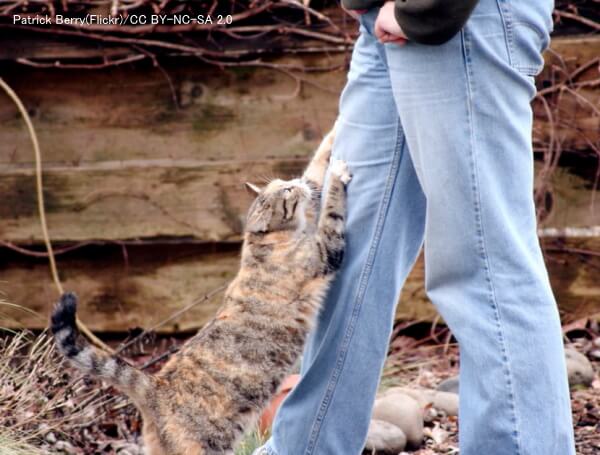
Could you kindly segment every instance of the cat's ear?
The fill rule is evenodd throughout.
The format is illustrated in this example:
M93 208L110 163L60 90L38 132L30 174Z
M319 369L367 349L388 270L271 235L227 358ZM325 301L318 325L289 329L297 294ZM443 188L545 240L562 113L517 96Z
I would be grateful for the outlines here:
M256 195L260 194L262 190L261 189L260 187L249 182L245 182L245 186L247 189L248 190Z

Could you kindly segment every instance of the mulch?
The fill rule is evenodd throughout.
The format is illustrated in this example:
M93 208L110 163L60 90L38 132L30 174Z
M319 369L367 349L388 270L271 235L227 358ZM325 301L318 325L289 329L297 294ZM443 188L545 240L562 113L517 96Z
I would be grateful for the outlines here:
M48 431L41 443L42 447L52 453L141 455L141 420L138 412L125 398L112 388L106 387L101 390L105 399L101 405L94 408L95 416L84 422L70 422L62 427ZM382 380L382 387L405 385L435 388L441 381L458 373L458 347L452 343L446 328L442 327L431 327L429 334L415 338L397 331L390 348L390 353ZM600 454L600 365L600 359L594 358L593 351L600 351L594 341L600 345L600 333L587 329L583 332L576 329L575 338L571 340L581 352L588 354L593 363L597 376L591 387L572 389L572 404L578 455ZM405 454L426 455L458 453L458 423L456 417L442 415L431 415L426 424L424 444L421 449ZM162 338L134 346L126 353L136 364L142 365L181 344L182 339ZM94 380L79 379L76 392L65 393L77 408L78 396L84 396L100 387ZM46 395L56 395L56 381L42 381L40 387L47 387ZM62 378L61 387L68 387L65 378L71 374L70 369ZM159 361L152 368L159 368Z

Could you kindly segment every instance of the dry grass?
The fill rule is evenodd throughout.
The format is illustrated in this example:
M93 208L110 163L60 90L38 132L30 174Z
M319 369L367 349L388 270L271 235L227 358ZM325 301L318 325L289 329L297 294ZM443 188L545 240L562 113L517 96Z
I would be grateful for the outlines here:
M6 431L0 429L0 455L45 455L49 453L37 447L22 441L20 441L12 435L11 435Z
M9 333L0 340L0 455L33 455L53 453L110 453L134 455L141 453L140 440L140 419L137 412L124 396L94 381L86 380L65 364L55 350L52 338L44 333L36 337L25 330L14 334ZM235 455L249 455L265 441L257 431L251 431L237 450Z
M78 377L75 371L66 367L54 349L52 339L45 334L36 336L24 331L0 337L0 455L37 455L55 453L141 455L140 438L140 416L122 395L96 382ZM441 380L458 372L458 346L447 342L445 329L432 330L430 337L418 339L399 334L394 337L385 370L382 386L406 385L434 388ZM578 452L582 454L595 454L600 446L597 429L600 424L600 384L597 380L592 388L573 391L573 400ZM457 420L451 417L439 416L426 425L426 435L422 448L415 455L457 454ZM235 455L249 455L264 442L264 438L255 431L249 433L237 450ZM591 340L582 340L579 349L586 354L593 349ZM594 332L592 338L600 338L600 333ZM600 361L594 361L596 368L600 367Z
M0 339L0 427L3 433L0 437L14 443L0 443L4 454L5 447L15 447L11 453L19 453L19 447L32 445L44 449L53 448L57 449L68 444L72 434L92 425L106 412L106 405L114 400L103 387L92 387L89 382L72 376L72 372L65 369L63 362L55 351L52 339L44 333L36 337L25 331Z

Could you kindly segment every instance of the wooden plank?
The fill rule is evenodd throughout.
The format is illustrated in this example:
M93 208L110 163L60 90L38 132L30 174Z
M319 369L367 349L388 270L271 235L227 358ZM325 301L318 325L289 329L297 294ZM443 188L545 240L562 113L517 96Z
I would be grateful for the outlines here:
M47 218L52 238L56 241L111 240L162 237L189 237L206 241L239 240L245 213L251 199L244 189L243 181L255 181L264 175L276 175L285 178L300 174L306 161L301 159L282 160L205 162L207 161L172 161L168 160L113 162L72 167L54 167L46 170L44 175ZM0 239L17 244L38 243L42 240L37 212L33 171L27 168L4 170L0 175L0 193L4 197L0 208Z
M541 241L552 286L559 308L563 322L569 322L580 318L591 317L600 318L600 283L598 279L600 267L600 237L584 237L578 238L552 237L544 237ZM434 306L427 296L424 286L424 261L421 255L405 284L397 310L396 317L400 320L423 320L427 322L433 321L438 314Z
M187 245L169 245L149 247L128 246L124 257L122 247L106 245L101 247L83 249L75 253L59 257L58 264L65 289L76 291L81 299L80 316L94 330L104 332L122 332L138 327L147 328L168 317L176 311L232 278L238 267L238 252L214 254L207 253L204 248ZM16 256L4 251L0 269L0 289L7 300L36 313L25 311L10 307L0 309L0 327L26 327L39 330L47 326L47 318L57 295L45 261ZM195 307L181 318L162 327L160 331L171 332L199 328L213 315L220 304L220 299L216 298Z
M141 64L96 71L47 70L7 65L0 67L0 75L14 87L30 110L40 137L44 160L48 163L82 163L128 159L194 159L217 160L225 159L306 156L322 134L328 130L337 113L338 99L346 78L344 55L320 56L276 58L268 63L320 67L340 66L340 70L299 74L303 82L298 93L295 80L285 73L267 69L245 67L221 69L191 62L182 65L167 61L161 69ZM15 108L4 95L0 93L0 164L33 163L31 145L24 126ZM582 131L588 140L596 141L599 129L596 118L569 96L562 96L566 118L575 118L580 131L569 128L559 129L564 148L580 150L590 146L582 137ZM600 54L600 36L556 38L552 43L553 52L546 53L549 66L557 63L555 53L560 54L567 71ZM548 140L548 127L543 110L536 107L536 141ZM592 104L599 105L600 90L595 86L581 92ZM541 88L552 83L546 71L539 78ZM598 78L596 66L582 80ZM174 105L173 96L179 100L179 108Z
M93 330L101 332L123 332L137 327L148 328L171 315L194 299L208 292L234 276L238 268L237 244L231 245L229 252L209 253L206 246L185 244L175 245L155 244L143 246L126 246L124 257L122 247L108 245L92 248L84 248L75 253L59 256L58 262L65 288L76 291L81 297L81 317ZM543 240L551 280L564 322L600 314L600 285L598 279L600 257L574 253L574 251L600 251L600 238L570 238L550 237ZM27 327L40 330L46 326L47 317L56 295L45 261L18 256L5 250L0 252L0 290L8 300L35 312L36 314L13 308L0 308L0 327ZM432 321L437 317L437 311L427 297L424 287L424 270L422 256L406 281L397 310L397 319ZM220 303L218 298L197 306L174 321L160 328L161 333L197 329L213 316Z
M60 60L100 58L117 58L132 54L129 47L105 46L100 46L96 43L80 40L67 39L45 34L23 33L13 29L9 31L0 29L0 41L2 45L0 49L0 60L16 60L22 58L36 60L41 58L45 61Z
M600 103L600 84L598 84L600 73L597 59L600 54L600 36L594 35L562 37L553 39L550 45L551 49L545 54L546 66L537 79L537 83L540 93L545 93L549 100L553 118L549 122L545 105L539 102L534 102L535 123L534 128L534 144L541 146L549 143L551 135L563 150L576 151L590 150L590 144L600 145L600 116L598 115ZM576 69L578 73L571 86L576 94L560 86L559 82L568 79L568 75L576 74ZM588 69L582 71L578 70L586 64Z
M546 237L541 239L552 286L561 311L563 321L567 322L584 317L591 317L600 318L600 253L600 237Z
M298 91L297 81L284 73L270 69L245 67L224 69L193 63L182 65L166 62L162 69L141 65L113 68L101 71L76 71L41 69L4 65L0 67L0 74L22 98L31 113L39 136L44 161L49 164L93 163L129 159L181 159L222 160L306 157L323 135L329 130L337 114L338 97L346 78L345 70L307 73L298 76L305 80ZM29 137L15 107L4 94L0 94L0 166L11 164L33 164L33 155ZM268 63L328 67L344 64L344 56L288 57Z
M554 171L550 179L549 187L551 198L549 209L549 213L540 225L540 228L547 228L551 227L561 229L570 227L574 228L596 226L600 226L600 214L594 203L600 196L600 188L593 189L593 181L588 180L586 176L581 176L575 173L577 169L557 167ZM535 167L538 172L543 167L537 162Z
M276 176L286 178L300 175L306 163L305 159L276 159L270 160L204 161L182 160L148 160L100 163L75 166L56 166L46 169L44 175L47 218L52 239L59 242L76 242L90 240L115 240L166 237L178 237L210 242L239 240L246 211L252 199L243 188L243 182L260 180L261 176ZM0 240L17 244L38 244L42 242L37 206L33 169L19 166L6 167L0 173L0 192L4 201L0 206ZM541 227L580 227L600 225L600 215L592 209L593 193L585 179L560 168L552 175L552 212Z

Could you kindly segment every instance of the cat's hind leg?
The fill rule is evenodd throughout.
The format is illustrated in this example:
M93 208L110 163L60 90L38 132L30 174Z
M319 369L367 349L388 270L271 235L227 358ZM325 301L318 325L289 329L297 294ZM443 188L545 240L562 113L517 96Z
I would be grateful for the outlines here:
M155 424L148 419L142 414L143 420L143 428L142 432L144 445L144 455L163 455L165 452L160 440L159 434Z

